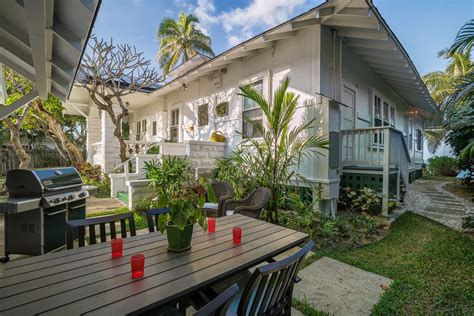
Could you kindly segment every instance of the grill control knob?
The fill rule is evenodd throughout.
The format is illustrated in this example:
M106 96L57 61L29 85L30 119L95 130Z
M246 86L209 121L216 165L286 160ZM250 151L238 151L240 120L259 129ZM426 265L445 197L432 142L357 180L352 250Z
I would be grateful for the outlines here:
M78 197L81 198L86 196L87 195L86 192L82 192L78 194Z
M59 203L60 201L60 199L58 198L56 198L52 201L55 203Z
M62 196L62 201L66 201L67 199L67 197L65 195L63 198Z
M73 200L75 197L75 195L73 194L70 195L66 198L69 200Z

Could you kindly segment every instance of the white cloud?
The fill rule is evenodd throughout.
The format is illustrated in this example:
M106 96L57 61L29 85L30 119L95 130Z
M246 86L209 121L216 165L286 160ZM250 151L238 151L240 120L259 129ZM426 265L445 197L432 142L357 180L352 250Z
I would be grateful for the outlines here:
M244 8L236 8L229 11L216 14L216 10L212 0L198 0L194 12L200 20L200 27L207 35L209 28L216 24L220 24L228 35L228 42L230 46L234 46L262 31L279 24L289 19L297 8L305 4L307 0L251 0L250 4Z

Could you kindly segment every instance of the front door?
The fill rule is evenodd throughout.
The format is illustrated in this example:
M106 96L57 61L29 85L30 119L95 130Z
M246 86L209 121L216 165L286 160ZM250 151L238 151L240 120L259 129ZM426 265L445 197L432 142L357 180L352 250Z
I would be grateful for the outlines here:
M350 129L355 128L355 113L356 99L356 95L355 91L351 89L346 86L344 86L342 102L343 103L342 110L342 129Z

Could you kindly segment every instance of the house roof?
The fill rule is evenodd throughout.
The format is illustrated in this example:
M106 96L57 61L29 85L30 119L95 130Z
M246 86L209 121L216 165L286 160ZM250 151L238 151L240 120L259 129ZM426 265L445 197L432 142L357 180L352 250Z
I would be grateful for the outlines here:
M75 0L61 1L39 0L2 0L0 15L0 63L7 66L36 84L36 88L33 93L45 100L50 92L60 99L64 101L69 94L89 35L100 5L101 0ZM13 110L14 106L5 107Z
M411 106L417 108L422 116L428 118L434 115L436 105L420 76L414 64L371 0L328 0L322 4L300 15L262 33L218 55L178 76L158 90L152 94L162 96L173 90L180 88L184 84L215 71L223 69L235 62L244 60L260 52L271 49L275 41L295 36L299 30L319 24L329 26L338 31L338 35L344 38L345 44L352 47L355 53L359 55L368 65L377 74L399 95Z

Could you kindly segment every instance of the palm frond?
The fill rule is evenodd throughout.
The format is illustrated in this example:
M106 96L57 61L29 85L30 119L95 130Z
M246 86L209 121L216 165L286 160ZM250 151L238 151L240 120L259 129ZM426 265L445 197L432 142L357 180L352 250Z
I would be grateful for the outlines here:
M470 19L465 25L463 25L458 33L454 42L452 46L450 47L449 52L451 54L462 52L463 52L470 49L474 40L474 19Z
M424 131L424 135L427 141L428 150L430 151L433 155L436 151L442 144L446 135L446 129L442 128L438 128L440 129L428 129Z

